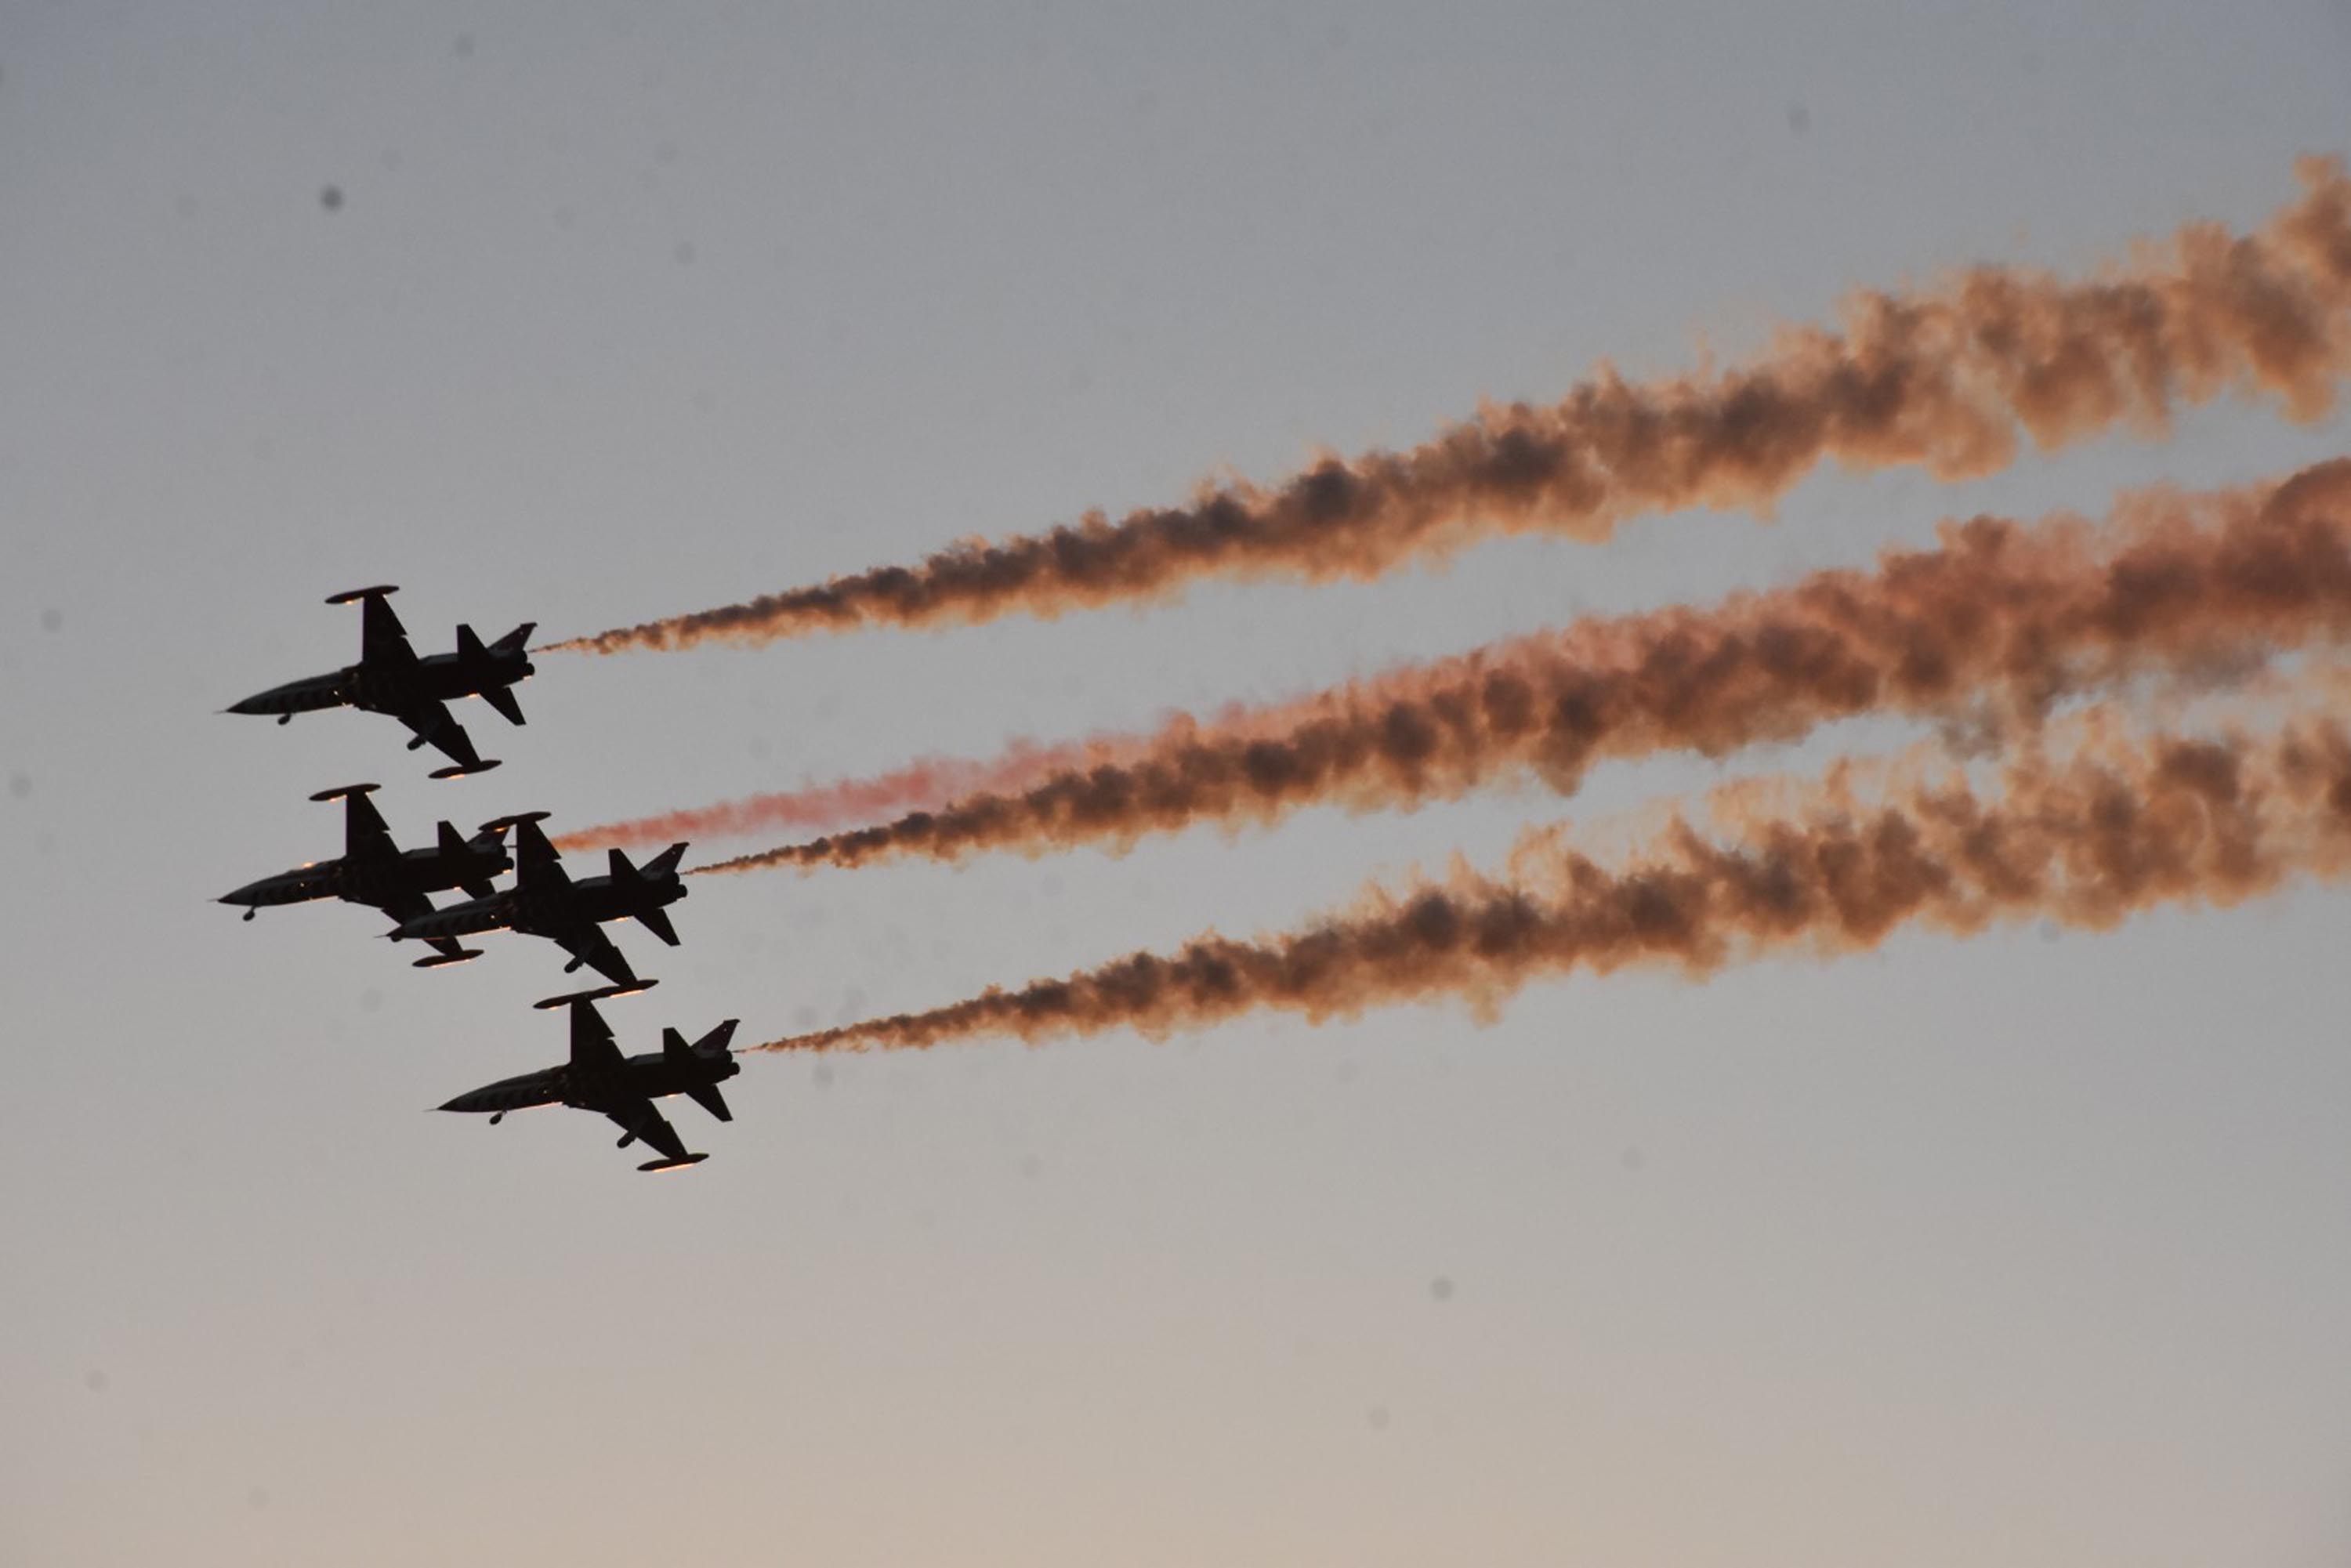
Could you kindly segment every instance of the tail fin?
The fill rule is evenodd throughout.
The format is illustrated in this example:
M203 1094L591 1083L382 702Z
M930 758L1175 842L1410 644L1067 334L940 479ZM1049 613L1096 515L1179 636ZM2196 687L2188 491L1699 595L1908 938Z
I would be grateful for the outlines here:
M688 846L684 841L674 844L643 867L640 874L649 880L660 880L675 875L684 853Z
M616 884L628 885L643 881L643 874L631 861L623 851L616 847L608 851L608 865L611 877Z
M690 1045L675 1027L664 1029L663 1036L664 1056L675 1061L688 1061L697 1058L705 1059L728 1055L728 1044L739 1024L739 1019L729 1019Z
M503 828L486 829L470 840L461 837L453 825L444 820L438 824L438 850L444 860L455 863L466 873L459 884L471 898L486 898L496 891L490 877L512 865L503 841Z
M525 622L500 639L493 645L498 652L515 652L522 650L529 635L535 630L536 622Z

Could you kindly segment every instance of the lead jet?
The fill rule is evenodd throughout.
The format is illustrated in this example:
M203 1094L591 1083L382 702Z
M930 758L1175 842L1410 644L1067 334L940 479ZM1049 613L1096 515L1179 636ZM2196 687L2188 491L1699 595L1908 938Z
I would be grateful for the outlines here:
M515 726L526 722L511 687L535 673L524 644L536 623L525 622L494 643L485 645L468 624L456 627L457 651L420 658L412 649L404 628L386 601L397 587L382 585L332 595L326 603L362 602L362 645L360 662L332 673L287 683L240 701L227 712L276 716L280 724L289 723L296 713L343 706L395 716L414 733L408 745L412 751L430 743L453 760L431 775L436 779L453 778L497 767L497 759L483 759L445 704L466 695L479 695Z
M345 802L345 852L340 857L312 862L246 884L220 898L219 903L246 905L245 919L252 920L262 907L335 898L380 909L396 923L433 912L430 894L459 888L476 897L493 894L493 878L511 868L502 823L487 825L471 839L463 838L447 821L439 822L435 844L402 852L368 796L379 787L371 782L317 792L311 800ZM438 954L418 961L419 967L438 967L479 956L449 937L434 940Z
M722 1122L734 1119L717 1086L740 1071L727 1046L739 1020L729 1019L690 1045L674 1027L664 1030L662 1051L623 1057L593 1003L605 998L642 991L655 982L615 986L541 1000L538 1009L570 1008L570 1056L569 1063L502 1080L456 1097L438 1107L444 1112L487 1113L495 1125L510 1111L557 1103L602 1113L622 1129L619 1148L641 1141L664 1156L638 1166L641 1172L668 1170L700 1163L708 1155L689 1152L653 1100L683 1092Z
M599 926L604 922L632 917L672 947L681 941L664 909L687 894L677 868L687 844L676 843L640 869L618 848L609 851L609 874L573 881L563 868L559 856L537 824L549 814L540 811L497 820L484 828L512 826L515 831L516 881L509 889L405 919L390 935L394 940L455 938L500 928L554 940L570 955L567 974L587 964L619 986L640 984L624 956Z

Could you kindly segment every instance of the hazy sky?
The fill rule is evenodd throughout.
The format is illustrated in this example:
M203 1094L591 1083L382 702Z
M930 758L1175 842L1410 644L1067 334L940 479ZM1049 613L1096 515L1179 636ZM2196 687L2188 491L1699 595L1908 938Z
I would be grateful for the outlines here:
M2340 1564L2351 1552L2351 1076L2343 894L2158 915L2109 934L1904 935L1868 958L1537 986L1486 1027L1445 1006L1317 1028L1271 1016L1170 1041L988 1042L894 1059L747 1060L730 1126L673 1113L705 1166L649 1181L596 1117L429 1115L451 1093L563 1058L559 954L499 936L476 964L420 974L365 909L304 906L241 925L217 894L340 845L318 789L369 779L397 836L541 807L562 827L1286 694L1594 612L1707 598L1922 538L1949 513L2103 508L2118 486L2255 480L2351 448L2351 419L2300 429L2241 403L1949 488L1910 472L1808 482L1770 524L1707 515L1642 522L1605 549L1527 537L1370 585L1210 587L1152 610L670 655L542 658L524 730L459 710L500 771L437 784L390 720L331 713L279 728L216 709L355 656L358 618L325 594L388 580L423 652L528 619L565 636L1186 493L1204 475L1281 476L1315 450L1416 441L1488 398L1555 398L1603 356L1646 374L1752 349L1772 323L1976 257L2082 267L2199 214L2250 225L2293 196L2295 152L2351 149L2351 9L2340 4L925 6L37 5L0 6L0 976L12 1054L0 1124L0 1562L34 1563L1646 1564ZM1280 929L1456 850L1493 864L1521 828L1912 738L1877 724L1733 759L1603 768L1573 802L1533 791L1044 860L700 880L674 913L684 948L617 934L660 990L607 1009L626 1050L740 1016L747 1039L940 1001L1196 934Z

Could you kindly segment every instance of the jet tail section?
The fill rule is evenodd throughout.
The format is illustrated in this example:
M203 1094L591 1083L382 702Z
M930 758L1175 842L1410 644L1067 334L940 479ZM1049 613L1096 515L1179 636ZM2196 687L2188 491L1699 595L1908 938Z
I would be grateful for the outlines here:
M679 1030L673 1027L664 1030L664 1055L676 1061L688 1061L697 1058L706 1059L729 1055L728 1044L740 1020L730 1019L718 1025L699 1040L689 1045Z
M699 1084L687 1087L684 1092L699 1105L716 1118L723 1122L732 1122L731 1111L716 1084Z
M676 874L680 862L688 845L683 841L674 844L642 868L642 873L646 879L657 881Z
M486 687L476 694L512 725L521 726L527 723L517 699L509 686L493 685Z

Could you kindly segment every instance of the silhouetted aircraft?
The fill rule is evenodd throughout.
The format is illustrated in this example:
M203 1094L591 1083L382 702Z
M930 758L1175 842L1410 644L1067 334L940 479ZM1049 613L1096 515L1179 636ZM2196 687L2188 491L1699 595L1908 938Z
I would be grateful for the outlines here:
M601 923L632 917L673 947L680 941L664 908L687 894L676 867L687 845L677 842L640 869L618 848L609 851L610 874L573 881L564 870L559 855L537 824L549 814L539 810L484 824L486 829L511 826L515 831L516 881L511 888L406 919L390 934L394 938L453 938L501 928L555 940L571 956L567 973L588 964L616 984L633 987L639 983L627 960L600 927Z
M447 821L440 821L435 844L401 852L367 795L379 786L363 783L317 792L310 800L345 802L346 849L340 857L314 862L250 883L220 898L219 903L246 905L244 919L252 920L260 907L334 898L378 908L397 923L433 912L428 894L459 888L476 897L492 894L494 877L510 868L502 823L487 825L471 839L462 838ZM433 942L439 955L418 961L419 967L436 967L479 956L444 936Z
M698 1163L709 1156L688 1151L653 1100L684 1092L721 1122L733 1118L717 1085L740 1071L727 1046L739 1020L728 1019L690 1046L677 1029L664 1029L662 1051L623 1057L593 1004L602 998L641 991L656 982L615 986L541 1000L536 1007L571 1009L570 1053L569 1063L503 1080L455 1097L438 1108L447 1112L488 1113L494 1125L510 1111L557 1103L602 1113L623 1130L620 1148L640 1140L665 1156L639 1166L641 1171L666 1170Z
M276 716L283 725L298 713L346 706L396 716L413 732L410 750L430 743L452 758L452 765L434 771L434 779L451 778L499 766L497 760L480 758L463 727L449 715L447 701L478 695L515 726L526 722L511 687L535 673L524 644L536 623L527 622L496 642L486 646L468 625L458 625L456 652L419 658L410 646L405 630L385 599L398 589L386 585L338 593L325 601L334 605L359 600L364 605L360 661L331 674L290 682L242 700L227 712Z

